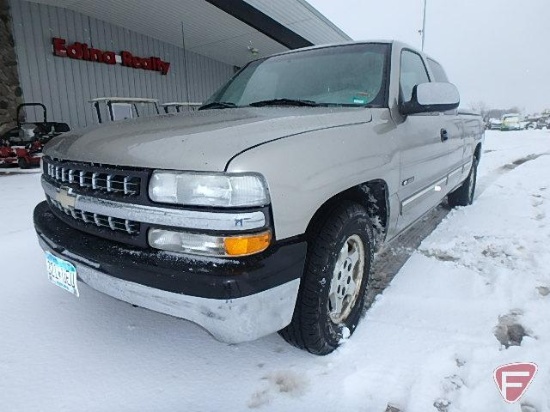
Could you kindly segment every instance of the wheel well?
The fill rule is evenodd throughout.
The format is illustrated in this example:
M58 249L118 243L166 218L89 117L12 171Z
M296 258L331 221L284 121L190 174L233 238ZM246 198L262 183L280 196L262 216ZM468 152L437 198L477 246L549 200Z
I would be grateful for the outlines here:
M387 232L387 228L389 219L389 204L387 184L381 180L374 180L350 188L334 196L325 202L316 212L310 222L307 229L306 234L311 235L314 230L334 209L339 204L344 201L350 201L355 202L365 207L371 219L375 235L376 246L383 241Z
M481 143L478 143L478 144L475 149L474 153L474 157L479 161L481 156L481 147L482 149Z

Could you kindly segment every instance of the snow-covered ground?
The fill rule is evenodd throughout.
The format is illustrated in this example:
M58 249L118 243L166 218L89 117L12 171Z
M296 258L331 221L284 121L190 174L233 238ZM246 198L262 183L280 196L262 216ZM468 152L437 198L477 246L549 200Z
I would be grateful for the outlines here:
M452 211L445 220L422 244L367 313L352 339L329 357L316 357L288 346L277 334L253 342L231 346L214 341L206 332L191 323L128 305L82 286L79 299L47 282L44 257L37 244L31 222L32 209L42 198L38 174L0 175L0 327L0 411L237 411L253 409L265 411L351 411L384 412L389 403L406 412L446 411L451 412L550 411L550 132L542 131L488 132L480 168L478 198L473 206ZM507 405L501 398L491 375L497 366L516 361L538 363L539 371L521 404ZM494 333L503 341L526 334L519 346L504 347Z

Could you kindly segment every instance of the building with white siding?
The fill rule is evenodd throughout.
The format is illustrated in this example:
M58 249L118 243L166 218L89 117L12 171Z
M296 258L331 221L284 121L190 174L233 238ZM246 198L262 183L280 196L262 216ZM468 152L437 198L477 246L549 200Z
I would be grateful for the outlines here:
M278 52L310 45L348 41L349 37L303 0L93 0L0 0L0 12L7 17L0 20L0 53L0 77L8 86L0 87L0 134L14 116L15 107L20 101L45 103L50 120L68 123L72 128L87 126L98 122L89 100L109 96L154 98L162 102L200 102L206 99L240 67L253 59ZM35 115L30 109L27 113L28 121Z

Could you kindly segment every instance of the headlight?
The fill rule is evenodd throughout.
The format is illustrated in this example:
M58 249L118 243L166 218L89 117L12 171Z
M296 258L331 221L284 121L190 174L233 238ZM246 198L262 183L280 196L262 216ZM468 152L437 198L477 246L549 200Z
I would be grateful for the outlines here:
M258 174L211 174L184 172L162 171L154 171L149 186L149 196L154 202L186 205L193 206L236 207L263 206L269 204L269 195L264 179Z
M229 257L236 257L247 256L265 251L269 246L271 241L271 232L268 230L261 233L235 236L215 236L183 232L179 232L161 229L150 229L148 235L148 241L151 247L162 250L175 252L201 255L206 256Z

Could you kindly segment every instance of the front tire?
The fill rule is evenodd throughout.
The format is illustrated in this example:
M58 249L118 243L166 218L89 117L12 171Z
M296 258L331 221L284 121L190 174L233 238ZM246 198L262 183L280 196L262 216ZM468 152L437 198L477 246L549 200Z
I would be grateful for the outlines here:
M347 202L338 205L312 228L305 269L292 321L280 334L288 343L317 355L327 355L338 347L342 339L351 336L355 330L360 319L373 255L373 231L370 219L365 209L356 203Z
M478 160L474 156L471 169L467 179L464 181L460 187L448 195L448 202L451 207L463 206L467 206L472 204L474 199L475 194L475 190L477 182L477 172Z

